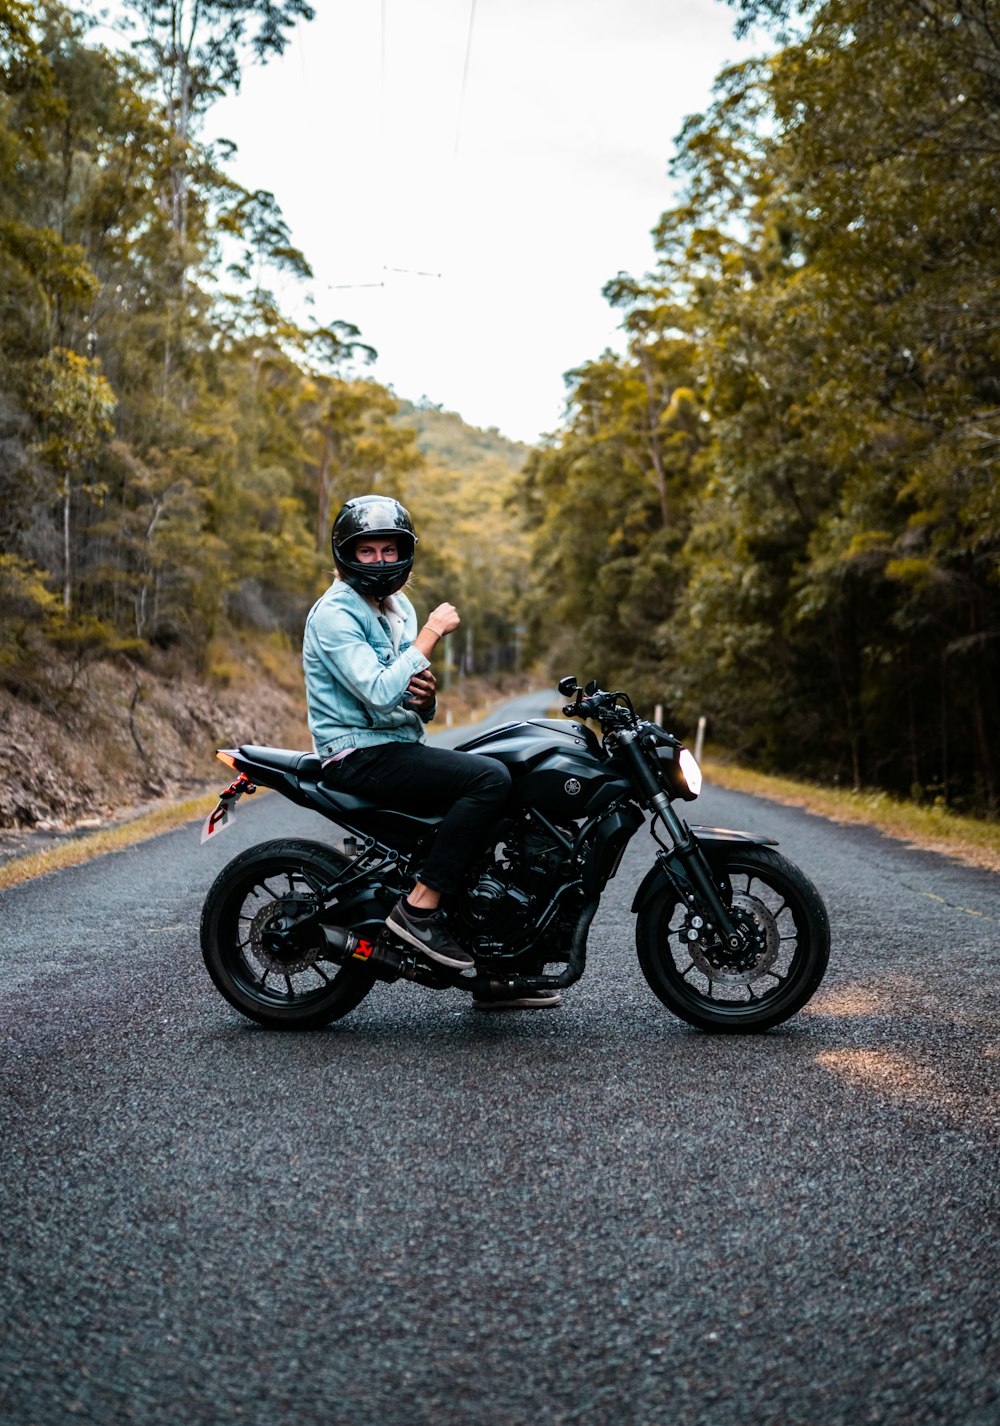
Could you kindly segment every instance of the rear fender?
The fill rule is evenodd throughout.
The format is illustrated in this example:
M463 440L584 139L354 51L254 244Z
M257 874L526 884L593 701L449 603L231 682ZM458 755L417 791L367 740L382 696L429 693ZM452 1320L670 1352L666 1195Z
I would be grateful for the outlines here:
M321 759L310 753L250 745L245 745L238 748L219 750L227 755L221 759L256 785L277 791L291 800L304 806L311 805L301 786L302 777L319 777Z
M631 908L633 914L637 914L662 888L669 887L686 897L692 890L682 859L676 852L670 853L661 852L637 889ZM756 836L728 829L693 825L688 829L697 840L713 870L724 863L726 856L734 845L773 846L778 844L775 839L763 836Z

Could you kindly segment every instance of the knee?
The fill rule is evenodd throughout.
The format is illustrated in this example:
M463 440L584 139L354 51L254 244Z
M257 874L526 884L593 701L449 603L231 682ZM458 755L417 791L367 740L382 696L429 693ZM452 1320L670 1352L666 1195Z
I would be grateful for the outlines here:
M483 758L484 766L481 771L478 782L481 798L493 805L500 805L507 799L511 786L511 774L504 765L492 759Z

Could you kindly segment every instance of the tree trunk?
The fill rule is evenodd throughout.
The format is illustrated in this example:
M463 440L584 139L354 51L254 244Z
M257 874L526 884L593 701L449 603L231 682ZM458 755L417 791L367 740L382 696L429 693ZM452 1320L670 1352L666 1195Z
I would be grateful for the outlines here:
M63 544L64 566L63 597L64 611L68 616L71 606L71 485L68 471L64 477L63 496Z
M659 420L669 404L669 396L666 402L657 402L653 376L646 353L640 351L640 357L647 394L648 438L647 448L654 472L654 482L659 498L662 527L666 530L670 525L670 511L667 493L666 473L663 465L659 434Z

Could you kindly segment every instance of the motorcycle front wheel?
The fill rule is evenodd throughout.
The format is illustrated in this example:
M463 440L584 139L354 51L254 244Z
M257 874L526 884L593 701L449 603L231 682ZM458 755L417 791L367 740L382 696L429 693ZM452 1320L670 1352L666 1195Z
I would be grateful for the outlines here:
M671 885L667 884L640 910L636 930L639 963L650 988L673 1013L698 1028L719 1033L760 1033L788 1019L805 1005L819 986L827 966L830 942L829 922L824 904L812 882L792 862L766 847L735 847L713 860L713 873L731 910L751 933L751 944L737 957L729 957L703 938L702 926Z
M315 1029L346 1015L362 1001L375 983L371 975L358 966L341 967L324 958L323 939L317 930L314 942L291 948L283 947L280 938L268 933L270 923L284 916L302 916L318 905L348 864L348 858L321 843L273 841L256 846L238 856L219 873L206 898L201 919L201 946L206 968L218 991L240 1012L258 1023L281 1029Z

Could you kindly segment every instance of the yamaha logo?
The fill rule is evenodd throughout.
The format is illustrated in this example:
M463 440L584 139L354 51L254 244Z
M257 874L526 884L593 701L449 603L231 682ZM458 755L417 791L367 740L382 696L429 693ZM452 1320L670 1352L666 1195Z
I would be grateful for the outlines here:
M581 790L581 783L575 778L569 778L564 784L564 791L570 796L575 796L579 794Z

